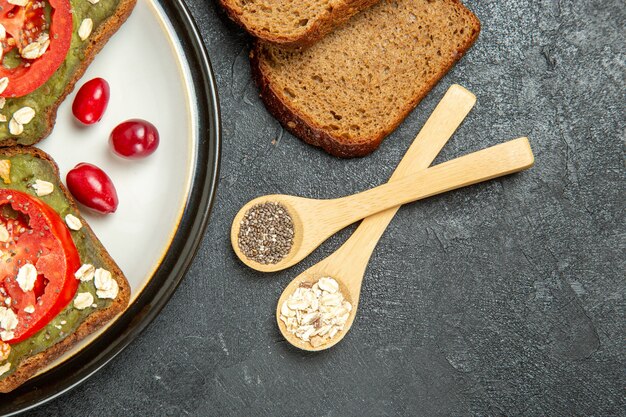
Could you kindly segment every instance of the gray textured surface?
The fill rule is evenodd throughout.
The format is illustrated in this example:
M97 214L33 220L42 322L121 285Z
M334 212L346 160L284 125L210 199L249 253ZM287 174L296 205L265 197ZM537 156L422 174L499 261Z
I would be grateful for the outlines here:
M341 161L309 147L285 133L265 111L250 80L246 56L248 38L219 14L216 5L202 0L187 0L202 30L216 72L222 104L224 144L220 187L210 227L188 276L156 322L116 360L82 386L39 410L33 415L237 415L288 416L513 415L624 415L626 408L625 221L624 217L625 49L626 9L622 0L573 0L466 1L483 22L483 32L474 48L433 91L374 155L360 160ZM290 278L332 251L349 235L339 234L296 268L266 277L246 269L233 257L228 240L229 224L240 205L256 195L281 192L314 197L340 196L383 183L446 88L455 81L477 93L478 105L439 158L440 162L523 134L530 137L538 163L528 172L456 192L403 208L384 236L367 271L359 313L351 334L337 347L322 354L304 354L288 347L278 333L272 316L278 295Z

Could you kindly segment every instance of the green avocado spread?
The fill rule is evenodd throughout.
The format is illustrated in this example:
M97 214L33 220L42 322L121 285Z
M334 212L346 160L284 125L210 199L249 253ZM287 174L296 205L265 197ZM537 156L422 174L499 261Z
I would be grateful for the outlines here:
M5 106L0 110L0 114L6 116L7 122L0 122L0 144L4 141L10 139L16 139L18 144L25 145L30 145L39 141L48 130L48 115L65 90L67 85L71 80L85 58L85 51L91 39L81 40L78 34L78 30L83 20L89 17L93 22L92 36L105 20L113 15L121 0L101 0L95 4L85 0L71 0L73 21L73 31L70 49L66 58L62 65L46 83L33 92L23 97L15 98L7 98ZM12 116L16 111L27 106L35 110L35 116L31 122L25 125L23 133L17 136L11 135L8 126ZM9 54L2 62L9 67L16 64Z
M8 158L11 162L10 178L12 183L6 184L0 179L0 188L18 190L34 196L49 205L63 218L69 213L81 218L77 210L72 209L64 194L59 188L58 178L50 163L29 154L21 154L7 158L0 156L0 160ZM44 328L28 339L16 344L11 345L11 351L8 359L2 363L11 363L11 369L0 376L0 380L10 375L19 365L22 360L45 350L73 333L76 329L94 310L107 308L113 300L98 299L93 280L80 283L76 293L88 292L92 294L96 307L90 307L80 310L74 308L72 302L55 318ZM105 267L107 261L100 255L101 251L100 245L87 235L84 227L77 231L70 230L72 237L80 256L81 264L92 264L96 268ZM48 195L38 198L32 186L36 179L51 182L54 186L54 191Z

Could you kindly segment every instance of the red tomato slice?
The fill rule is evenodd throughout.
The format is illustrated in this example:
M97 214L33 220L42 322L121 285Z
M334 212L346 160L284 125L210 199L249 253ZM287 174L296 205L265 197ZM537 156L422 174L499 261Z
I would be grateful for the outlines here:
M4 97L20 97L30 93L38 88L46 82L62 64L70 48L73 27L70 0L29 0L25 6L16 6L5 0L0 0L0 23L4 26L6 33L6 38L0 42L5 53L16 47L20 51L32 42L37 40L40 34L48 32L50 43L48 49L38 58L30 60L23 58L21 64L14 68L9 68L4 65L0 65L0 78L6 77L10 80L7 87L0 95ZM50 7L50 17L46 18L45 7L46 2Z
M9 305L18 318L18 324L15 330L13 339L4 341L12 345L26 339L42 329L68 305L74 297L79 283L73 274L80 268L80 258L70 233L62 219L54 210L38 199L24 193L12 190L2 189L0 193L0 222L9 232L8 242L0 244L0 299L6 307L6 299L11 298ZM19 268L28 263L36 268L38 275L33 290L23 291L16 280Z

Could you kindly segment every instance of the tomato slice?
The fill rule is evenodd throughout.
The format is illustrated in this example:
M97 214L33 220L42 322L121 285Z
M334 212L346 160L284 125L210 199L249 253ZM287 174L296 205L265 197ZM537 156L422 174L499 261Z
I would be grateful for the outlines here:
M4 306L11 308L18 318L17 327L13 330L14 338L4 341L10 344L14 344L26 339L42 329L68 305L74 297L79 283L73 274L80 268L80 257L67 227L59 215L51 208L40 200L27 194L13 190L1 189L0 194L0 222L8 232L8 241L0 244L0 300ZM33 264L38 274L32 290L24 291L16 280L19 268L26 264Z
M0 95L4 97L20 97L30 93L44 84L62 64L68 53L71 44L73 25L70 0L28 0L25 6L17 6L10 3L6 0L0 0L0 22L6 31L6 37L0 40L3 53L0 68L0 78L7 77L9 81L7 88ZM49 43L42 55L31 59L24 58L22 54L26 47L47 35ZM19 62L17 66L7 64L5 55L15 48L18 50Z

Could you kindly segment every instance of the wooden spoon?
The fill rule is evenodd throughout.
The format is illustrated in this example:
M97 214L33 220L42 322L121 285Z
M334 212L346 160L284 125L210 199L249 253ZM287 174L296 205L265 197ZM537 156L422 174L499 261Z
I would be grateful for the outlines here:
M378 241L400 207L395 207L364 219L352 235L340 249L319 263L313 266L298 276L285 288L277 304L276 319L280 330L288 342L302 350L317 351L332 347L342 339L352 325L358 305L361 281L370 257ZM347 256L358 251L360 263L356 264L345 280L338 280L341 292L347 296L353 307L352 312L343 330L329 342L316 348L307 342L302 341L287 331L285 325L280 318L280 310L284 302L297 288L303 282L314 282L323 275L339 276L332 273L337 269L336 264ZM476 99L472 93L458 85L452 85L441 100L416 137L391 177L390 181L426 169L436 157L475 105Z
M331 347L342 339L352 325L358 305L361 285L366 267L373 251L382 233L380 219L375 223L366 219L346 243L334 253L295 278L283 292L278 302L277 319L281 332L292 345L305 350L321 350ZM315 348L287 331L280 317L280 306L304 282L314 284L320 277L332 277L337 281L344 296L353 306L344 329L327 343ZM533 165L534 158L527 138L520 138L446 162L406 178L425 178L418 185L420 195L426 197L527 169ZM405 181L401 178L400 183Z
M271 271L281 269L298 262L315 249L329 237L352 223L384 210L448 191L480 182L527 168L531 154L527 140L519 140L470 154L465 156L385 184L360 193L336 199L319 200L287 195L267 195L254 199L243 206L234 219L231 235L235 252L244 262L261 270ZM288 255L280 263L263 265L247 258L236 243L244 216L253 206L267 202L280 203L291 216L294 226L294 236L293 245Z
M358 305L361 281L372 252L383 233L399 208L395 207L364 219L352 235L340 249L319 263L313 266L298 276L285 288L277 304L276 317L279 329L289 343L303 350L316 351L330 348L343 339L353 322ZM283 304L302 282L312 282L326 274L326 267L329 266L328 275L332 275L335 262L344 258L344 253L351 253L361 248L359 257L361 261L348 276L353 276L347 281L339 280L340 290L349 298L354 312L349 317L345 328L329 342L316 348L309 343L299 339L287 331L285 325L280 318L280 310ZM402 159L391 177L390 181L426 169L440 152L475 104L476 98L471 92L458 85L452 85L448 90L420 131ZM349 292L345 282L351 287ZM360 273L361 279L357 279Z
M281 270L291 266L300 261L335 233L353 223L378 212L424 198L436 194L464 185L465 178L458 178L455 183L446 182L445 177L455 173L434 171L430 169L356 194L335 199L313 199L287 195L267 195L253 199L244 205L234 218L231 230L231 239L234 251L244 263L254 269L265 272L271 272ZM294 225L294 233L293 244L288 255L276 264L262 264L246 257L238 244L238 238L243 220L249 210L253 207L264 203L278 203L289 213ZM440 187L424 187L425 184L438 184Z
M424 190L418 188L416 182L425 178L412 178L401 184L393 185L392 181L388 184L366 192L340 199L324 200L316 200L284 195L268 195L252 200L242 207L233 220L231 231L231 243L235 253L244 264L256 270L264 272L275 272L291 267L303 259L333 234L349 225L370 215L392 207L402 205L401 201L406 202L425 197L420 193ZM274 264L263 264L250 259L239 249L238 238L241 222L248 210L253 206L265 202L281 202L288 211L294 223L294 242L289 254L279 262ZM438 105L420 132L391 179L396 180L420 170L401 168L428 160L421 170L429 165L477 101L473 94L459 85L452 85ZM407 199L407 187L416 193Z

